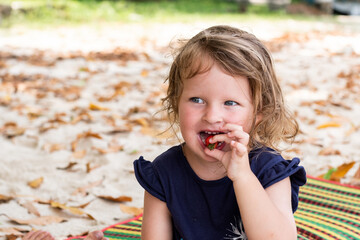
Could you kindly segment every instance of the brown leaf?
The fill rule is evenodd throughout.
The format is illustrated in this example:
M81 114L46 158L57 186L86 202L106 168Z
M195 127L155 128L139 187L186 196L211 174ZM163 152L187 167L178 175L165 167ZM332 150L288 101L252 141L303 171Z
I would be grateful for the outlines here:
M132 86L132 84L128 82L124 81L122 81L114 85L113 86L113 87L116 91L123 90L123 88L128 88Z
M125 133L131 132L132 130L132 126L128 124L129 125L115 127L114 129L106 133L110 134Z
M11 97L10 95L7 95L0 97L0 105L4 106L8 106L11 102Z
M24 134L26 129L17 126L17 123L13 122L8 122L3 125L3 126L0 130L6 137L10 138L22 135Z
M333 172L330 177L330 180L336 181L340 181L353 166L355 164L354 160L353 162L343 164L338 167L337 167L336 171Z
M80 134L79 133L78 138L92 138L90 137L95 138L102 139L102 138L98 133L94 133L90 131L88 131L82 134Z
M58 223L66 221L67 220L58 216L45 216L29 219L24 219L12 218L8 216L7 216L10 220L15 222L19 224L31 225L35 225L44 226L55 223Z
M97 197L112 201L119 202L131 202L132 200L132 198L128 196L123 196L115 197L109 196L99 195L101 196L97 196Z
M62 170L71 170L72 167L78 164L75 162L69 162L69 164L67 166L63 167L57 167L57 169Z
M134 114L140 113L147 112L147 108L143 107L141 107L135 106L137 107L130 108L127 114L125 115L128 117Z
M125 92L122 90L115 90L115 91L111 96L107 97L101 96L97 97L97 100L100 102L106 102L114 100L118 95L122 95L121 96L125 95Z
M40 217L41 216L37 209L33 204L33 203L29 201L25 201L24 203L18 203L22 206L28 210L28 212L33 214L37 216L38 217Z
M44 178L42 177L35 179L29 182L28 181L28 186L33 187L31 188L36 188L40 187L40 186L43 182Z
M90 103L89 105L89 109L95 111L107 111L110 109L108 108L107 108L97 105L93 103Z
M143 69L141 73L142 78L143 77L147 77L149 75L149 71L145 69Z
M82 150L80 150L73 153L72 156L73 157L77 159L83 158L86 154L86 150L84 149Z
M46 143L43 145L43 149L49 152L50 153L61 150L65 149L65 146L62 144L58 144Z
M24 234L21 232L16 228L0 228L0 232L5 233L8 235L9 234L17 236L21 236Z
M93 149L98 151L99 153L103 154L112 153L116 152L123 151L124 147L121 145L115 145L113 146L108 147L110 148L105 149L94 147L92 147Z
M173 137L173 133L172 135L171 131L162 131L155 129L151 127L142 127L141 132L142 134L151 136L158 139L168 139Z
M325 156L334 155L341 155L341 152L338 150L334 149L330 147L326 147L328 148L324 148L320 150L319 155Z
M349 136L353 133L359 130L360 128L360 124L359 126L355 126L355 124L353 123L351 123L351 127L345 134L345 136L349 137L347 136Z
M360 165L359 167L355 174L354 175L355 180L356 179L360 179Z
M8 196L0 194L0 203L8 202L9 201L15 198L12 196Z
M72 142L71 143L71 149L74 153L76 150L76 148L78 143L80 139L85 138L95 138L102 139L102 138L98 133L94 133L90 131L88 131L77 135L76 139Z
M67 205L63 204L53 201L52 200L50 206L54 208L58 208L60 209L67 210L71 213L77 215L83 215L86 213L80 209L79 208L66 206Z
M317 127L317 129L322 129L332 127L340 127L341 125L339 123L335 122L329 122L322 124Z
M6 235L6 240L15 240L19 237L17 235L11 234L10 235Z
M150 126L149 122L150 121L144 118L138 118L140 119L136 119L132 121L134 123L140 125L144 127L148 127Z
M86 162L86 173L89 173L95 169L101 166L99 165L90 165L92 164L88 162L87 164Z
M103 180L102 179L97 181L96 181L89 184L83 187L81 187L76 190L72 193L72 195L81 194L83 196L85 196L87 194L87 190L94 187L98 186L102 184Z
M143 213L143 209L141 208L134 207L128 206L124 204L120 204L120 208L122 212L136 216L137 216Z
M93 118L88 112L84 111L82 112L77 116L72 119L71 124L75 124L79 122L80 121L84 121L89 123L90 122L94 119Z

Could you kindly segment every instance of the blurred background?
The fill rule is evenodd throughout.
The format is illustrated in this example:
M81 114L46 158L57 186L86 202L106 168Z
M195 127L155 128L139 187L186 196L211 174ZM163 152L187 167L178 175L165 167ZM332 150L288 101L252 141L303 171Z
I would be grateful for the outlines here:
M298 18L307 18L334 15L360 15L360 0L201 0L197 1L185 0L26 0L22 1L2 0L0 4L0 21L2 27L9 27L18 24L43 24L78 23L104 21L139 22L146 21L193 21L200 18L205 19L221 18L232 19L243 17L285 18L290 16Z

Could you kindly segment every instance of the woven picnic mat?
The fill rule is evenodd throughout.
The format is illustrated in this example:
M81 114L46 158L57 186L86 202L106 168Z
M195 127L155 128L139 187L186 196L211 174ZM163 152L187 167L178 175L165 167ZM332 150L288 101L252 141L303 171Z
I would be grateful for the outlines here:
M308 177L308 181L306 185L300 188L299 201L298 209L295 214L295 218L298 230L298 239L304 239L349 240L360 239L360 188L335 183L314 178Z
M311 240L323 239L328 240L360 240L360 188L352 187L314 178L308 177L307 184L300 188L299 201L298 209L295 214L295 218L298 230L298 240L306 239ZM122 239L141 239L141 229L142 217L141 215L127 221L113 225L103 230L105 236L111 240ZM70 238L72 239L82 239L81 238Z

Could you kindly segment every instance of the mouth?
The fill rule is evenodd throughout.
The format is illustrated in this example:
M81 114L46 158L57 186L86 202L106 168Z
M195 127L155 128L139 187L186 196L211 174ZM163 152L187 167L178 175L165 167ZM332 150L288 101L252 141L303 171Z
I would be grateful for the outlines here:
M208 142L213 136L221 134L225 134L225 132L221 132L207 131L203 131L199 133L200 137L200 138L204 146L210 149L210 150L215 149L219 149L219 150L223 148L225 144L225 142L220 142L212 143L212 144Z

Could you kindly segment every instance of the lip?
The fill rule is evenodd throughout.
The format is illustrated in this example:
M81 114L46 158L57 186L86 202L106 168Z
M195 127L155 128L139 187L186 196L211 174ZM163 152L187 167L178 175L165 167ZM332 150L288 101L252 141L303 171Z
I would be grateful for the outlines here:
M204 131L200 131L198 134L198 138L201 145L204 149L208 147L205 144L205 138L206 140L207 136L212 135L226 134L228 132L223 131L205 130ZM225 147L226 143L224 142L220 142L222 143L218 145L216 149L218 150L222 150Z

